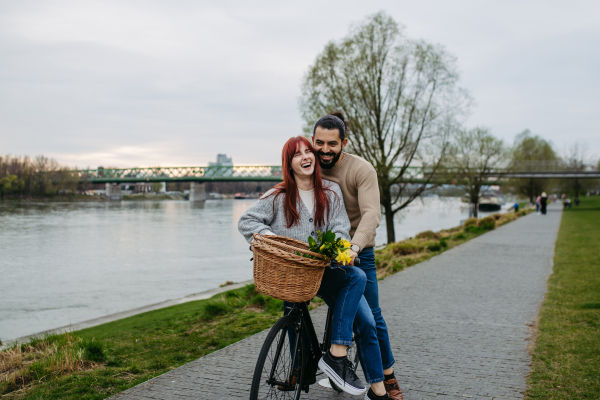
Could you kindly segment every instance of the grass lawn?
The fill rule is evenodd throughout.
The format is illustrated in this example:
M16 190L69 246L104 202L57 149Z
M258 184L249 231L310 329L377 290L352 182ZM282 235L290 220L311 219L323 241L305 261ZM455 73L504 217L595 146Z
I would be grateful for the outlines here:
M539 314L539 330L535 347L532 353L533 361L526 394L527 398L536 399L600 399L600 197L581 198L581 205L564 211L555 249L554 270L548 281L548 291Z
M0 398L12 399L103 399L268 328L281 316L282 302L256 292L253 284L247 287L222 293L208 300L196 301L149 312L76 332L47 336L0 352ZM426 231L408 240L391 244L376 252L377 271L380 279L427 259L530 212L526 211L467 220L463 226L437 232ZM314 307L321 302L315 300Z
M269 327L281 316L282 302L257 293L252 284L243 288L226 292L207 300L196 301L149 312L72 333L48 336L3 352L0 364L4 382L0 382L0 397L8 399L16 398L37 399L102 399L203 356L265 329Z

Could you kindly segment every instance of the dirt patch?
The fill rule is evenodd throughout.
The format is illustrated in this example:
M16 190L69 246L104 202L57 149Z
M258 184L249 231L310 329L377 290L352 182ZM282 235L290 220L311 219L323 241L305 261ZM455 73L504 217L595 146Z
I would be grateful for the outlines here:
M527 351L528 351L530 355L532 355L536 342L539 332L538 325L539 327L539 316L537 316L531 323L527 323L528 330L530 331L528 338L524 339L528 341L527 347Z

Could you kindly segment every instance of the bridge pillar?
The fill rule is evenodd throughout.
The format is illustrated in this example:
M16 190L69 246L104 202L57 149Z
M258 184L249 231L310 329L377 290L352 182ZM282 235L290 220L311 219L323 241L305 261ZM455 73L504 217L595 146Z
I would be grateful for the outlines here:
M190 185L189 201L192 202L204 202L206 199L205 187L203 182L191 182Z
M106 193L105 191L106 197L110 200L120 200L122 199L122 195L121 184L119 183L116 184L112 183L106 183L105 187L106 189Z

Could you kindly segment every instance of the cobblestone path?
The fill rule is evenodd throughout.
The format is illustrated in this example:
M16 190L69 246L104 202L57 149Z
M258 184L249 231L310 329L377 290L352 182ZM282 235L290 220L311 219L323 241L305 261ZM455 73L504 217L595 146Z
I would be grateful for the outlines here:
M481 236L418 265L380 281L380 295L383 313L389 328L396 361L395 370L406 400L437 398L444 399L522 399L530 361L528 350L529 324L535 319L546 290L546 281L551 272L555 241L561 214L559 206L551 205L546 216L532 214ZM171 399L217 399L248 398L254 366L265 336L265 331L114 396L114 400ZM356 396L336 393L317 384L311 386L310 393L301 395L303 399L363 399ZM327 307L320 307L312 313L318 332L322 332Z

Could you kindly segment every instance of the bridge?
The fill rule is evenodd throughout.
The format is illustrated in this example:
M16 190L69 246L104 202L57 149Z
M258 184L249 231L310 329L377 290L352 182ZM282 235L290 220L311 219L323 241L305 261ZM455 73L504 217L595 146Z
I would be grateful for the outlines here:
M203 182L268 181L277 182L282 180L283 176L281 166L258 166L210 166L126 168L122 169L104 168L81 170L74 171L79 181L99 184L106 183L107 197L119 197L121 193L120 183L151 182L191 182L190 195L190 201L206 200ZM541 165L538 163L534 165L521 165L491 170L485 174L489 184L497 184L499 179L507 179L552 178L559 179L574 178L585 179L600 178L600 171L583 171L575 169L569 169L557 163ZM408 183L423 183L432 171L426 167L409 167L404 181ZM431 183L449 183L454 179L448 178L465 174L465 171L455 168L446 168L437 173Z

